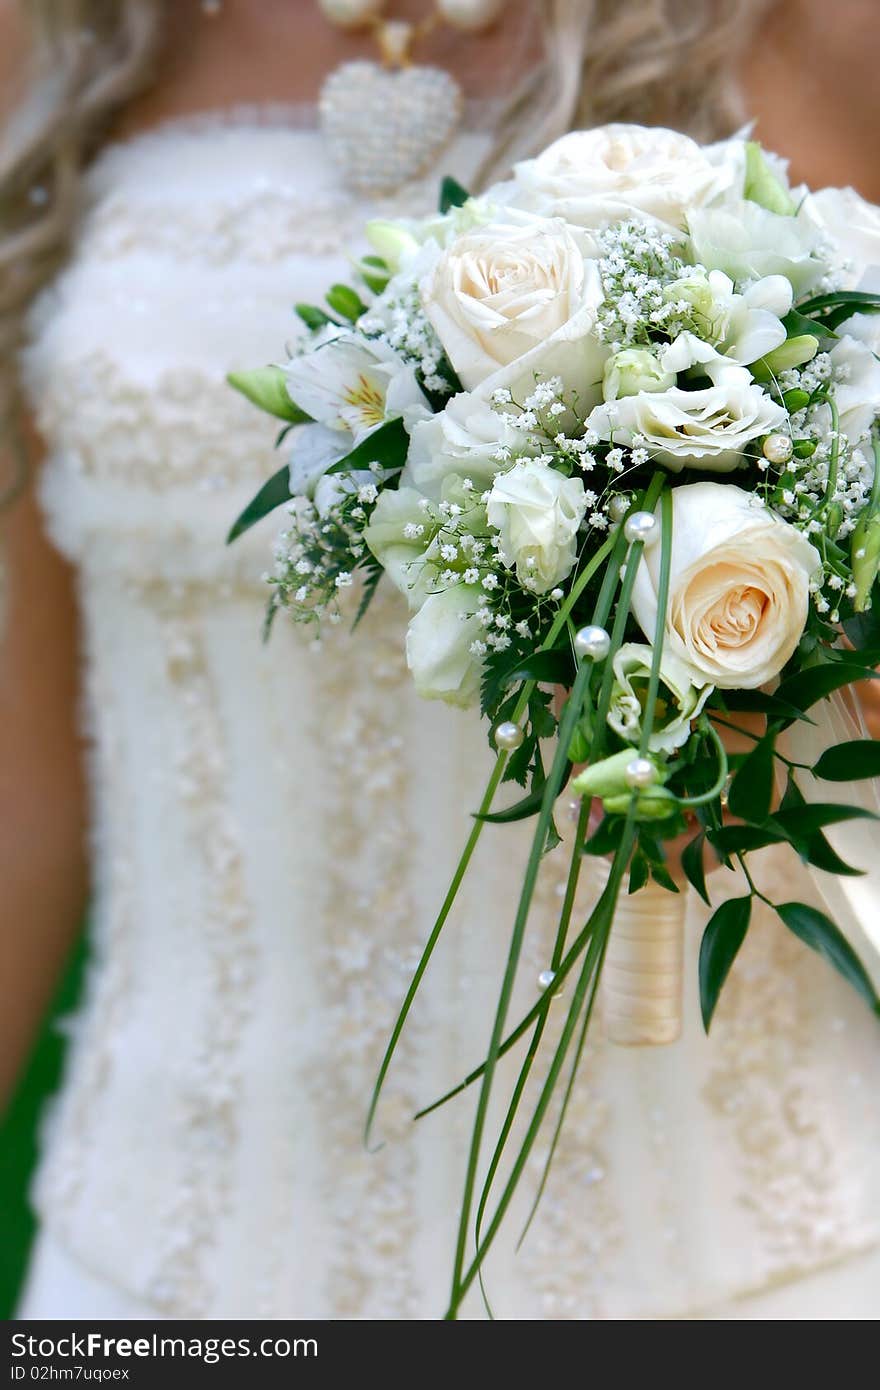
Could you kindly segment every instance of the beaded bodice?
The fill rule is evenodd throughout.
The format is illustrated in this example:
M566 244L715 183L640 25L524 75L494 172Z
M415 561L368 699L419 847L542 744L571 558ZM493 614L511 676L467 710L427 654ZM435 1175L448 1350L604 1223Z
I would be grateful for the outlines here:
M286 627L260 646L260 579L271 547L271 522L228 551L222 537L241 505L275 466L272 426L223 384L227 370L272 359L296 328L291 306L340 278L368 209L338 186L316 134L288 121L246 117L164 130L107 151L89 176L89 206L71 265L34 308L25 367L35 410L50 450L41 490L51 534L77 565L87 644L85 664L95 818L94 969L64 1094L52 1122L38 1194L44 1221L85 1264L174 1316L436 1316L442 1307L469 1102L412 1127L408 1117L480 1059L513 909L510 832L487 840L394 1074L383 1114L386 1147L370 1155L360 1145L362 1117L389 1025L454 864L488 764L477 720L417 702L403 666L403 617L392 598L379 598L355 640L338 628L318 653ZM593 1044L586 1061L543 1214L519 1258L501 1249L488 1278L499 1316L674 1316L838 1259L877 1238L878 1050L872 1021L829 973L770 921L759 920L706 1044L692 996L682 1043L640 1055ZM562 870L548 865L523 1001L532 999ZM443 164L466 183L484 139L465 134ZM433 206L436 177L403 191L387 210L415 213ZM688 944L693 959L700 935L697 906Z

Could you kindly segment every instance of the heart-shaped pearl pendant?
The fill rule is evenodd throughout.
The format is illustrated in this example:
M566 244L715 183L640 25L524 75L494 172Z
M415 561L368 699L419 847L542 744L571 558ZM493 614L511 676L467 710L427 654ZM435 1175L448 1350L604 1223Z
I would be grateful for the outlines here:
M368 60L344 64L332 72L323 87L320 100L321 127L332 156L348 185L367 196L394 191L429 169L453 135L460 121L463 94L454 79L440 68L413 66L389 70Z

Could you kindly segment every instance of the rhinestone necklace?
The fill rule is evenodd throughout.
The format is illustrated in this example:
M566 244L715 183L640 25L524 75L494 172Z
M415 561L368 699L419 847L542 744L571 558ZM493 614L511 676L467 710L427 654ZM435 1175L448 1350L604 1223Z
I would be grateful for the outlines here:
M412 64L411 55L415 46L443 22L468 33L487 29L501 13L505 0L436 0L429 14L419 23L383 17L387 0L317 0L327 20L344 28L369 30L377 41L381 61L361 60L344 63L331 72L321 90L319 105L321 129L329 151L347 185L366 196L392 192L429 169L459 128L463 106L462 90L452 75L438 67Z

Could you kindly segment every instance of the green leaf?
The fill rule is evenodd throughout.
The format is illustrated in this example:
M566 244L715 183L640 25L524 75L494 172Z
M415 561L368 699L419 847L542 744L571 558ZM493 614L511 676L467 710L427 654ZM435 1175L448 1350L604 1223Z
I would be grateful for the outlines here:
M282 368L272 365L262 368L228 373L226 380L230 385L263 411L292 424L310 422L311 418L292 401L286 388L286 376Z
M826 294L815 296L799 305L798 308L801 313L807 314L849 306L851 313L862 312L880 311L880 294L861 291L835 291Z
M789 701L780 698L778 692L772 695L758 690L748 690L744 691L724 690L723 705L719 699L717 703L720 707L732 712L764 713L768 718L792 720L799 718L806 718L804 711ZM716 705L714 697L710 704Z
M770 811L774 781L774 737L764 737L745 758L731 783L729 794L729 807L731 814L746 821L757 823L765 821Z
M779 827L786 837L794 841L810 835L814 832L826 826L853 819L878 819L877 815L863 807L836 803L808 803L801 806L796 806L785 809L780 808L769 820L769 827Z
M290 499L289 478L289 468L286 464L270 478L243 510L229 531L226 543L230 544L237 539L265 516Z
M356 322L366 311L367 306L360 299L355 290L346 285L338 283L332 286L325 296L328 306L337 314L351 322Z
M880 741L869 738L839 744L826 750L813 767L813 775L826 780L842 782L880 776Z
M804 861L826 872L842 876L863 876L864 871L848 864L839 856L821 831L817 831L794 846Z
M690 841L681 854L681 865L687 879L707 905L711 904L706 885L703 849L704 849L705 833L701 832Z
M856 654L860 656L863 649L875 648L880 645L880 591L880 585L875 585L874 600L871 607L865 611L845 620L842 625L847 637L856 650Z
M383 468L392 469L401 467L405 461L409 443L409 437L401 419L396 418L379 425L345 456L326 470L326 474L367 470L372 462L380 463Z
M311 332L315 332L329 324L335 323L335 320L322 309L316 306L305 303L296 303L295 308L296 314Z
M802 806L806 804L806 800L797 784L792 769L789 773L785 792L780 805L780 810L787 810L796 806Z
M809 667L783 680L776 693L776 698L802 710L807 709L836 690L857 681L874 677L875 673L868 667L838 660L831 660L819 665Z
M475 813L474 818L488 823L499 824L506 824L530 818L540 810L542 804L544 783L542 781L539 787L509 807L497 812ZM566 785L571 773L571 763L566 763L563 773L562 787Z
M786 329L788 337L797 337L809 334L817 335L821 338L825 337L836 338L837 334L828 329L823 321L808 317L800 311L792 309L782 320L783 325Z
M652 879L668 891L675 894L680 892L679 886L676 884L669 871L663 864L654 862L651 865L650 871Z
M628 889L630 895L640 890L647 883L649 875L649 863L643 854L636 852L631 862Z
M774 827L771 822L764 826L734 825L724 826L720 829L707 831L707 838L719 854L726 859L731 854L751 852L771 844L780 843L787 838L782 829Z
M453 209L464 205L471 197L470 193L456 180L450 176L445 176L441 183L438 206L441 215L445 215Z
M858 957L836 925L824 913L813 907L797 902L791 902L776 906L776 911L784 923L801 941L824 957L857 991L868 1003L874 1012L880 1014L880 1001L869 976Z
M504 686L529 680L540 683L569 686L574 668L573 660L569 646L536 652L516 662L501 678Z
M376 560L372 560L364 566L367 570L367 575L364 582L360 602L355 617L352 623L352 632L356 629L365 616L374 598L379 584L384 573L383 567Z
M752 900L749 895L725 901L715 910L705 929L701 943L699 961L699 977L701 1008L704 1029L708 1033L721 990L747 932L750 920Z
M626 822L623 817L606 815L590 838L585 842L582 853L590 855L603 856L615 852L620 842Z

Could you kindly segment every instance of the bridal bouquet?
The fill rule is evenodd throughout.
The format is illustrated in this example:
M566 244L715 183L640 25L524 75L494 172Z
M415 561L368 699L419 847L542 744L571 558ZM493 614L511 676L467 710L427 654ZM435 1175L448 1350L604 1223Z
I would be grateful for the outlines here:
M676 1035L681 920L666 844L689 833L680 867L708 904L703 851L740 873L743 891L710 915L698 966L705 1027L748 927L756 885L747 856L766 845L785 845L806 864L835 875L856 874L825 833L839 821L872 816L869 797L841 799L839 785L880 773L880 746L844 722L845 738L805 762L797 732L814 731L880 659L880 625L871 608L880 568L879 297L865 272L880 261L880 214L851 191L789 188L783 163L743 138L705 149L672 131L616 126L568 135L479 198L446 179L438 215L423 221L372 222L353 286L333 285L323 307L297 306L309 334L289 361L231 377L232 385L281 420L288 459L234 524L232 538L277 506L285 509L267 609L315 626L338 621L353 593L356 621L383 579L408 603L407 662L420 695L482 709L496 761L460 863L393 1031L369 1117L415 994L485 822L535 822L487 1056L458 1088L479 1084L448 1317L454 1315L503 1219L566 1063L563 1116L604 964L623 973L613 1023L622 1042L667 1041ZM541 857L558 842L553 811L566 783L581 801L555 943L534 1007L512 1027L507 1018ZM784 926L825 956L878 1011L871 980L842 931L818 908L794 901L772 904ZM498 1170L554 998L569 979L565 1021L511 1163ZM477 1178L497 1061L524 1036L530 1041L487 1172ZM607 881L587 921L572 920L583 855L602 856ZM746 716L749 752L729 754L724 736ZM499 810L497 799L507 781L523 788ZM476 1250L467 1257L467 1234L476 1209Z

